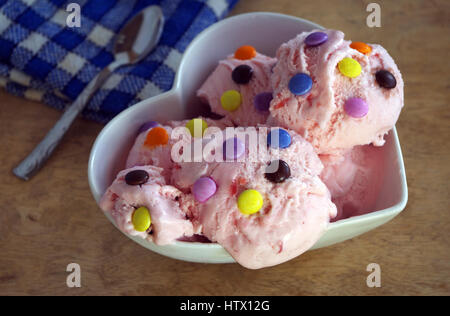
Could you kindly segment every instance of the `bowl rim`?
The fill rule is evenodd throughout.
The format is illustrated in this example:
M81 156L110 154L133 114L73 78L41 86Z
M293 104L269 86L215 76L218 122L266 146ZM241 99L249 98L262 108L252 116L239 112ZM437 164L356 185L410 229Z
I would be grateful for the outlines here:
M308 20L286 14L260 11L240 14L226 18L212 25L204 30L195 37L187 47L182 57L174 79L174 83L171 89L165 92L150 98L143 100L121 112L103 127L92 146L88 163L88 179L91 192L98 205L103 192L99 192L98 188L93 177L94 171L94 163L97 153L97 148L104 135L108 133L110 129L115 127L115 123L132 111L136 111L139 108L148 106L148 103L156 103L161 99L179 95L181 91L181 71L184 67L186 60L185 56L189 54L193 47L209 33L235 20L251 17L275 17L298 22L303 22L312 25L318 29L325 29L324 27ZM387 208L361 215L352 217L328 224L326 231L344 228L348 226L357 224L358 225L381 218L393 217L399 214L406 206L408 199L408 190L403 156L396 128L395 125L391 130L395 148L395 154L398 158L397 162L398 166L401 183L401 194L400 201ZM176 241L169 246L180 248L200 250L205 249L224 249L219 243L207 243ZM165 246L159 246L148 240L145 241L159 247ZM111 222L116 225L110 217L106 216ZM132 237L125 233L126 237Z

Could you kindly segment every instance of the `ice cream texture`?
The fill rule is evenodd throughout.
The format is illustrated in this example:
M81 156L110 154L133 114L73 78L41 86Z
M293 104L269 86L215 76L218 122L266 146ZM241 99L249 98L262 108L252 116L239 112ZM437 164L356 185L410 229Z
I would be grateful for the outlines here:
M320 176L322 180L330 191L333 203L335 203L338 211L337 216L331 221L334 222L351 217L365 214L371 212L376 211L376 203L383 181L383 172L379 172L384 168L385 164L383 152L383 148L371 145L356 146L342 156L340 160L330 159L331 157L321 156L321 160L325 166Z

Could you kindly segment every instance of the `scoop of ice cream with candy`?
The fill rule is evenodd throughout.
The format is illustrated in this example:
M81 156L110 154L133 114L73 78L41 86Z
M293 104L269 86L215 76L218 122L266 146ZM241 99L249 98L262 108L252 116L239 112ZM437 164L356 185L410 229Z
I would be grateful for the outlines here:
M210 105L211 111L228 118L235 124L239 126L255 126L258 124L265 124L269 113L269 107L272 96L272 91L270 79L272 68L275 63L275 59L256 52L254 47L246 45L238 48L234 54L221 61L199 89L196 94L206 103Z
M173 162L170 156L172 145L178 140L172 139L171 135L174 128L182 126L187 127L186 133L195 133L194 126L196 122L201 133L208 127L214 127L223 128L234 125L227 119L215 120L199 117L190 120L176 121L170 121L165 124L161 124L154 121L149 121L141 125L138 130L136 139L128 155L126 163L126 168L130 168L136 166L153 165L162 168L162 174L168 181L173 166Z
M138 236L160 245L170 244L175 240L184 236L190 236L194 233L192 223L188 220L180 205L180 201L183 193L174 187L167 184L162 174L163 169L153 166L148 165L135 167L121 171L101 199L100 206L103 210L111 215L119 229L132 236Z
M369 144L380 146L384 144L384 136L396 123L403 105L403 80L396 64L384 48L379 45L344 40L344 33L333 30L316 31L302 33L281 46L277 52L277 62L273 69L271 79L274 96L270 109L271 116L270 123L295 130L311 142L319 154L327 154L340 155L355 146Z
M205 161L197 163L189 162L177 163L173 170L171 183L181 191L193 193L184 196L191 201L185 201L185 214L191 214L191 220L200 232L212 241L220 244L242 265L248 268L260 268L281 263L297 256L311 247L324 232L329 222L336 214L336 209L330 198L330 193L319 177L323 166L310 144L294 132L273 127L269 133L261 133L259 142L264 144L265 151L250 151L249 140L241 136L227 137L224 131L223 136L214 138L224 140L211 148L214 155L227 157L226 162L208 162L210 153L206 153ZM231 149L233 154L224 152L226 143L232 144ZM205 142L201 138L192 141ZM255 129L259 133L263 126ZM274 168L269 172L270 166Z

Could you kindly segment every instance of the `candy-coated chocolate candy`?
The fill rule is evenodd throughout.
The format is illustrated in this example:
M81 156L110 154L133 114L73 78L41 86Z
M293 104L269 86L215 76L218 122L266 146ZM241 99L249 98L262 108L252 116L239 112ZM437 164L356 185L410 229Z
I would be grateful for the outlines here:
M376 73L376 80L378 84L382 87L387 89L391 89L395 88L397 83L396 79L393 74L386 70L381 70Z
M338 63L338 67L341 73L345 76L352 78L358 77L361 73L362 70L361 66L358 61L355 60L351 58L344 58Z
M201 138L208 127L208 125L206 121L202 119L198 118L190 120L186 123L186 127L189 130L192 137L196 137Z
M237 59L242 60L246 60L254 58L256 55L256 50L253 46L247 45L243 46L242 46L235 51L234 57Z
M152 128L158 126L158 122L154 121L149 121L141 125L138 131L138 135L139 134L143 132L147 131Z
M243 142L241 140L236 137L228 139L223 143L223 148L224 160L234 160L239 158L244 154L245 150L245 146Z
M257 94L254 98L254 106L258 111L265 112L269 111L270 105L271 100L272 102L273 97L272 92L264 92Z
M349 98L345 103L344 108L345 112L350 116L356 118L361 118L368 114L369 108L369 107L367 103L364 99L358 98Z
M241 95L238 91L234 90L229 90L225 92L224 92L221 97L221 107L227 111L232 112L236 110L240 107L242 100Z
M132 216L132 222L135 230L140 232L144 232L150 227L151 223L151 218L149 210L145 207L139 207L139 208L135 210Z
M285 161L281 160L276 160L271 162L269 166L266 169L265 178L269 181L275 183L281 183L283 182L291 176L290 168L289 166Z
M282 129L274 129L268 134L267 139L268 146L272 147L273 148L286 148L290 146L292 140L290 135L286 130Z
M240 212L246 215L250 215L255 213L257 212L262 208L263 204L263 200L262 196L258 191L250 189L250 190L243 191L240 195L239 194L237 205L238 203L238 208Z
M251 79L253 75L253 70L250 66L246 65L238 65L232 72L232 78L235 83L240 84L247 84Z
M168 143L169 137L169 136L166 130L162 127L157 126L157 127L152 128L147 134L146 139L144 143L144 145L151 148L162 145L166 145Z
M205 202L215 194L217 190L217 186L215 182L212 178L208 177L202 177L198 179L197 179L193 186L193 187L192 191L194 196L197 201L202 203Z
M366 43L360 42L352 42L350 46L352 48L359 51L360 52L367 55L371 53L372 51L372 50L371 46L367 45Z
M149 177L149 174L144 170L142 170L138 169L140 170L135 170L128 172L125 176L125 182L129 185L140 185L144 184L148 181Z
M305 40L305 44L310 47L313 47L318 46L324 43L328 40L328 36L326 33L322 32L314 32L307 36Z
M290 91L295 95L303 95L307 93L311 90L313 82L310 76L304 73L300 73L295 75L290 79L288 86Z

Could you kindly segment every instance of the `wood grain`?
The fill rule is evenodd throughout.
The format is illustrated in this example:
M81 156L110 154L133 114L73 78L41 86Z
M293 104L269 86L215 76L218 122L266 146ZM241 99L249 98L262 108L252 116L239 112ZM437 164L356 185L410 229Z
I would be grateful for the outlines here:
M285 13L308 19L330 28L342 29L350 39L380 43L385 46L400 66L406 85L406 105L397 125L405 160L409 190L409 202L404 212L388 224L357 238L331 247L309 252L285 264L257 271L247 270L236 264L211 265L180 262L153 253L132 242L113 227L97 207L89 191L86 172L90 147L103 126L79 118L47 164L32 181L24 182L14 177L10 171L45 134L60 115L56 110L0 92L0 173L2 177L0 184L0 294L123 295L166 295L395 295L450 295L450 289L449 134L449 64L446 59L450 50L449 35L450 7L448 0L412 0L378 1L382 9L382 28L370 28L365 25L367 1L345 0L306 0L302 1L242 0L231 14L255 11L269 11ZM66 265L72 262L80 263L82 271L82 287L77 289L66 288ZM382 272L382 288L366 287L366 266L373 261L380 264Z

